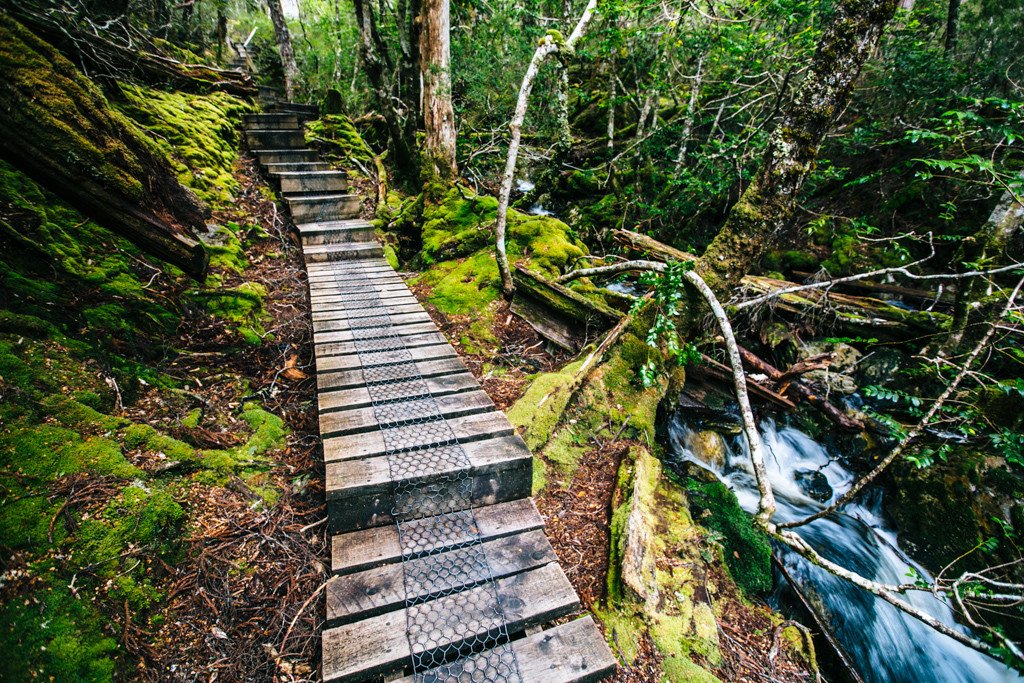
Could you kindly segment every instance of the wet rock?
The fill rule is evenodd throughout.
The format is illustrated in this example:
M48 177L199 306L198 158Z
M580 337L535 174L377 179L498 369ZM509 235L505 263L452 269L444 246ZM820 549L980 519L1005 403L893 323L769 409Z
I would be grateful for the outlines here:
M700 461L721 473L726 463L727 451L723 437L715 431L707 430L689 432L686 436L684 446Z
M801 352L801 358L808 358L827 353L832 354L832 360L828 368L805 373L802 378L806 381L824 386L828 392L844 395L852 394L857 391L858 385L852 375L862 356L861 352L848 344L842 343L808 342L803 345Z
M880 348L873 351L863 358L857 367L856 378L861 385L883 385L889 383L893 378L895 374L906 362L906 355L896 349L886 348Z
M819 502L825 503L832 499L833 491L825 475L821 472L817 470L798 470L794 476L795 481L803 492L809 497Z

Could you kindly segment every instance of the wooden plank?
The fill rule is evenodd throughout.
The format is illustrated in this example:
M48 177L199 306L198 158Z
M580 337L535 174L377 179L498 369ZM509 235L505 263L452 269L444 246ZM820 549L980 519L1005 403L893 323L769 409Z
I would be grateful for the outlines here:
M351 296L344 294L332 297L319 297L311 300L311 307L314 315L337 311L358 311L378 308L382 305L387 306L390 311L399 306L413 305L420 306L420 302L405 289L392 291L382 294L374 292L376 301L364 299L355 299Z
M466 372L465 365L457 358L444 358L436 360L414 361L408 367L396 366L391 376L397 379L402 378L430 377L440 375ZM330 371L319 373L317 377L319 390L324 390L348 388L366 385L363 369L355 370Z
M430 322L421 322L398 325L378 332L379 336L389 336L393 334L402 335L418 334L431 332L435 332L438 330L432 321ZM353 341L353 334L351 330L338 330L340 331L322 332L314 332L314 344L349 341Z
M439 414L447 419L494 410L494 406L487 394L480 390L448 396L410 401L401 418L407 420ZM371 431L381 429L374 407L348 409L321 414L319 422L322 438Z
M318 393L319 408L321 413L339 409L365 407L373 404L368 390L364 385L352 388ZM467 370L466 372L427 378L422 379L428 394L436 397L476 390L480 387L476 380Z
M336 626L373 616L398 608L407 600L424 598L442 591L458 591L483 581L505 577L558 561L543 531L537 530L491 540L476 545L456 549L333 578L328 581L326 590L327 626ZM448 577L431 582L429 578L431 571L445 565L460 568Z
M389 525L334 535L332 539L332 572L336 575L343 575L401 561L402 553L397 526ZM474 530L481 540L488 540L526 531L543 529L544 522L532 500L528 498L521 498L507 502L475 508L474 510L456 514L471 516L471 522L465 525L466 530ZM434 535L439 539L437 547L466 543L472 539L470 533L455 535ZM428 518L405 524L413 526L429 526L435 518ZM434 547L423 547L424 552L430 552Z
M433 324L429 315L424 310L419 312L390 315L390 325L397 325L415 323L429 323ZM351 324L349 320L337 320L319 321L313 320L313 327L314 332L346 331L351 329Z
M321 360L326 360L333 356L340 356L358 354L355 342L335 342L316 345L314 351L319 368ZM402 345L406 348L415 348L421 346L428 346L440 344L447 344L446 338L438 332L432 332L403 336L401 340Z
M438 481L447 475L465 471L471 479L470 500L474 506L489 506L529 496L532 479L533 459L519 435L466 443L462 448L471 464L467 467L456 463L436 463L427 474L409 477L402 480L419 485ZM394 486L387 458L382 456L361 460L345 460L326 464L326 479L329 525L332 532L339 533L394 523L393 512L395 507Z
M359 369L364 363L371 365L389 362L401 362L401 360L410 358L424 361L458 357L457 351L447 343L424 345L407 344L404 348L377 352L357 353L324 357L317 360L316 368L318 372L323 372Z
M355 308L340 304L313 307L311 318L315 324L328 321L353 321L368 317L374 317L386 314L393 318L405 316L412 314L426 314L425 309L416 301L391 300L379 302L376 306Z
M465 632L455 629L432 634L433 647L417 642L411 644L406 632L406 625L410 619L416 620L426 613L446 615L450 621L461 625L476 624L483 630L496 626L480 612L478 605L490 602L489 593L495 589L509 631L516 632L535 624L547 622L579 608L579 602L570 584L557 564L549 564L542 567L496 581L493 587L486 585L409 608L400 609L354 623L326 630L323 635L323 678L324 682L343 681L362 681L401 666L413 655L461 643L483 633Z
M375 431L325 438L323 442L324 460L328 462L379 456L387 452L385 437L381 431ZM463 445L477 440L510 435L514 434L514 429L508 421L504 414L499 411L489 411L445 420L456 438ZM423 431L416 426L392 428L393 438L409 444L426 446L431 443L431 435L421 435Z
M616 672L617 662L600 631L590 615L582 618L548 629L522 639L513 641L510 645L517 661L521 683L595 683L610 677ZM414 676L399 678L396 683L415 683L421 679ZM482 654L467 658L468 663L486 656Z

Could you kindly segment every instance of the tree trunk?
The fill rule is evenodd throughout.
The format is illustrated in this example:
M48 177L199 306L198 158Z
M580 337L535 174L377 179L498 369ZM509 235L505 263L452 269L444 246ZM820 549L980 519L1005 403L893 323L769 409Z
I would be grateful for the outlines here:
M730 212L725 224L709 246L701 260L700 270L714 290L720 293L728 293L777 239L792 217L801 188L813 168L822 142L849 100L855 80L886 25L896 12L897 0L839 0L829 26L822 36L805 77L789 110L771 137L760 170Z
M288 101L295 101L295 88L299 73L295 58L291 37L283 10L281 0L267 0L270 17L274 30L283 69L285 94Z
M0 155L52 192L104 226L136 243L139 247L200 279L205 272L208 257L192 230L203 227L209 212L192 192L181 186L169 165L128 121L112 112L98 89L52 46L40 39L7 15L0 12Z
M956 48L958 38L959 20L959 16L961 0L949 0L945 36L945 53L948 55L954 52Z
M449 183L458 177L456 158L456 133L452 103L452 93L450 67L450 0L425 0L422 4L420 46L420 65L422 80L422 109L425 133L421 173L426 178L435 179Z
M994 259L999 262L985 265L999 266L1007 261L1007 247L1014 236L1024 225L1024 206L1016 196L1008 190L1002 196L986 222L975 234L962 241L956 255L957 265L962 269L968 268L967 263L974 264ZM959 281L953 307L953 319L948 339L942 345L943 355L951 355L963 341L968 326L978 310L978 302L983 292L984 282L979 278L970 278ZM1024 171L1019 177L1024 180Z
M388 132L397 177L407 181L418 176L418 162L415 152L415 116L408 113L416 108L403 100L401 89L396 90L389 81L389 73L393 71L393 64L386 46L377 29L375 17L369 0L354 0L354 7L360 34L360 50L365 74L373 92Z

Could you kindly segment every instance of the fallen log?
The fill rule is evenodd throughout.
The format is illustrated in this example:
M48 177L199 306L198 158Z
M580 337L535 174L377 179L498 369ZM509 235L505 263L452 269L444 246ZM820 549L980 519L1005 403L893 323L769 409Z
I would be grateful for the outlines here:
M901 341L910 337L931 335L949 330L950 320L948 315L936 312L907 310L876 298L856 296L823 289L811 289L781 294L765 304L801 323L813 320L822 328L839 331L849 336L871 337ZM674 248L645 235L625 230L613 230L613 238L628 249L662 260L691 261L698 259L693 255ZM748 275L741 280L741 286L745 292L754 295L764 295L794 287L794 283L761 276Z
M239 97L254 98L259 90L247 74L239 70L225 70L205 65L184 63L161 54L149 37L134 29L122 18L116 30L109 28L101 34L92 23L86 24L69 7L55 5L44 10L37 7L35 3L10 3L9 11L24 25L56 48L71 60L78 62L95 78L113 81L129 79L151 85L170 86L183 91L204 94L213 91L222 91ZM124 36L125 43L115 41L112 36Z
M623 317L622 313L604 304L586 297L521 266L517 266L513 276L516 292L510 309L524 319L542 336L556 344L571 351L576 351L583 347L588 339L616 325Z
M769 377L772 381L783 385L779 392L789 394L801 400L805 400L817 408L830 420L844 430L855 432L863 431L866 427L862 422L848 415L840 409L799 381L793 378L794 374L790 371L782 372L740 345L738 348L743 362L752 369Z
M721 363L706 355L702 354L702 365L690 367L690 371L707 374L716 380L728 383L733 382L733 372L730 367ZM748 390L754 395L788 409L796 409L796 404L781 394L766 387L749 377L745 377Z
M209 211L191 191L181 186L166 159L122 116L111 110L97 87L53 47L7 15L0 13L0 155L38 183L105 227L135 243L144 250L176 266L199 280L204 276L209 257L192 230L204 227Z
M929 306L937 304L947 307L952 305L954 296L952 290L929 290L867 280L859 280L838 284L835 288L840 290L871 295L887 295L897 297L902 300L915 302L924 306ZM797 271L793 271L793 275L809 281L816 274Z

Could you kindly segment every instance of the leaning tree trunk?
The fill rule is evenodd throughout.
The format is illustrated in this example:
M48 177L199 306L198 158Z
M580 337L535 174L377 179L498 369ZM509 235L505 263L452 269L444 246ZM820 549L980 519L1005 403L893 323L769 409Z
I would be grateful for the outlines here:
M294 101L295 97L295 87L298 76L298 69L290 34L284 13L281 0L267 0L270 17L274 30L283 69L284 81L284 87L287 100Z
M572 54L576 43L582 37L594 14L598 0L590 0L569 38L565 39L556 31L551 31L542 39L532 58L520 88L515 111L510 124L510 140L498 203L495 230L496 259L501 277L503 294L508 298L514 293L515 287L509 265L506 247L506 231L508 207L521 138L521 132L531 92L540 67L548 56L557 52Z
M421 175L429 182L436 180L447 182L454 181L458 175L456 160L456 133L452 103L452 93L450 67L450 9L449 0L423 0L421 18L422 32L420 36L420 64L422 83L422 108L425 133L421 166Z
M151 253L201 279L209 258L192 231L204 226L209 211L192 192L181 186L169 165L126 119L111 110L98 88L54 48L6 14L0 12L0 156L87 215Z
M821 37L807 74L789 110L771 137L760 170L730 212L726 222L707 249L701 261L700 270L713 289L720 293L729 292L777 239L792 217L801 188L814 167L821 144L848 102L857 77L887 23L893 18L898 0L839 0L829 25Z

